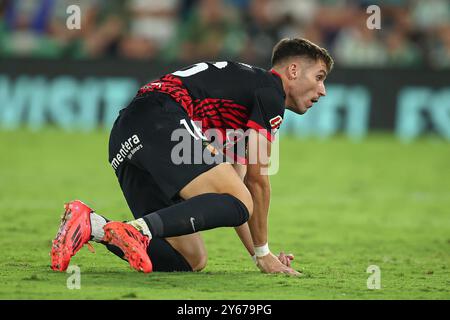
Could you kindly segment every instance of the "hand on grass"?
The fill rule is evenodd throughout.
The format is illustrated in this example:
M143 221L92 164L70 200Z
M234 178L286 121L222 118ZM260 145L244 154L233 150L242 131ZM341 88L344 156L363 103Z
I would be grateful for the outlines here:
M278 260L283 264L288 267L292 266L291 265L291 261L294 260L294 255L292 254L285 254L284 252L280 252L280 254L278 256Z
M279 258L271 253L267 255L262 257L257 257L257 265L260 270L264 273L285 273L294 276L299 276L302 274L288 266L280 262Z

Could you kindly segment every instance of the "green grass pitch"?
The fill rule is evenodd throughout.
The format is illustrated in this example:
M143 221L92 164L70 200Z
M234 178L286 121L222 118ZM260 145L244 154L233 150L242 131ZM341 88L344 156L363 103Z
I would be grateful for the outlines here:
M341 137L324 140L313 139L302 140L285 137L281 138L280 170L272 179L272 195L270 215L270 245L273 252L283 251L295 253L294 267L303 271L304 277L294 278L283 275L264 275L257 270L232 229L222 228L202 233L210 256L207 268L199 273L160 273L144 274L135 272L100 245L95 244L96 254L92 254L84 247L71 261L81 269L81 289L69 290L66 285L69 274L50 271L49 254L51 241L57 230L64 201L78 198L112 219L125 220L131 217L113 172L107 161L108 132L84 133L66 133L53 129L35 133L27 131L0 132L1 155L0 160L0 247L0 299L450 299L450 145L441 140L427 137L410 144L401 144L390 135L376 134L357 144ZM368 290L368 265L378 265L381 271L381 290Z

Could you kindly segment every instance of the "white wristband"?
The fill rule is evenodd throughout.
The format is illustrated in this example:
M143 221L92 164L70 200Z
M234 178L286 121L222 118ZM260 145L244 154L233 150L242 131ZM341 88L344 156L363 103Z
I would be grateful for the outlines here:
M257 264L256 255L257 254L251 256L252 260L255 264Z
M254 246L255 252L256 257L262 257L268 255L270 252L269 247L267 242L266 244L262 246L255 247Z

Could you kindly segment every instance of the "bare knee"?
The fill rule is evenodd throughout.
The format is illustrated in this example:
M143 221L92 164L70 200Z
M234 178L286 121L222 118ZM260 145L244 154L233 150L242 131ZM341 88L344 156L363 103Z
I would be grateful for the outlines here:
M199 271L203 270L206 266L207 262L207 253L206 248L202 239L199 233L192 234L170 238L165 239L171 244L171 246L175 249L184 257L193 271Z
M191 258L190 264L192 268L193 271L200 271L204 269L206 267L207 263L207 256L206 252L204 253L203 253Z
M193 247L187 250L185 250L184 255L187 261L191 267L193 271L200 271L202 270L206 267L208 258L207 259L207 254L206 249L204 246L203 242L199 243L193 243Z
M207 262L207 253L206 248L203 241L202 240L197 240L193 245L193 249L194 249L190 254L188 258L188 261L193 271L199 271L203 270L206 266ZM199 234L198 239L201 239Z

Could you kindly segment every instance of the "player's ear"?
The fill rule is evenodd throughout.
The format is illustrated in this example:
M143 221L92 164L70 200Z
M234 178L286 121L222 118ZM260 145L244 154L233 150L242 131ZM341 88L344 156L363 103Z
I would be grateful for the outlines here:
M289 80L295 80L298 76L299 71L299 67L298 63L294 62L293 62L289 64L287 68L287 76Z

